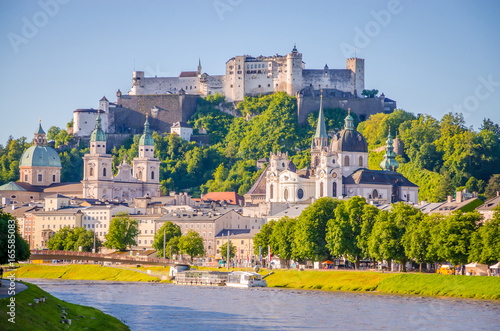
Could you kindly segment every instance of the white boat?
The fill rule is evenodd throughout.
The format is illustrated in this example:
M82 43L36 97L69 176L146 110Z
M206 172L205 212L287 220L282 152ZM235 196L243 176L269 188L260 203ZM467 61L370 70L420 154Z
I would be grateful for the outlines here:
M245 288L254 287L267 287L267 283L266 280L263 280L261 275L257 273L251 272L236 271L228 274L227 279L226 286L235 287L241 287Z

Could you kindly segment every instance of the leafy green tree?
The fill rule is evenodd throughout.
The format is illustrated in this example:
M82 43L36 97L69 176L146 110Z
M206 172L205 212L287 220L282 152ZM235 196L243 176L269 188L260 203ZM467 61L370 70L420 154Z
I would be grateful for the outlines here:
M53 127L50 127L47 133L46 137L48 141L55 140L57 135L61 132L61 129L55 126L51 126Z
M294 218L290 218L285 216L276 222L273 228L271 236L269 240L270 245L273 252L286 261L287 268L289 266L289 262L293 256L293 251L295 228L297 220Z
M259 246L261 247L261 251L262 257L266 257L268 253L267 247L271 244L271 238L273 231L273 229L276 224L276 220L271 220L263 225L258 233L254 237L253 242L254 250L254 254L259 257Z
M480 213L474 212L464 213L460 211L457 211L448 216L440 222L436 231L432 231L431 248L435 253L439 261L447 261L453 264L463 264L467 263L471 244L471 239L473 234L476 230L477 226L481 219Z
M51 237L47 243L47 248L50 250L65 250L65 244L66 240L72 231L72 229L68 226L66 226L61 229L55 233L53 237Z
M184 254L188 254L192 262L193 258L197 256L204 256L204 249L203 238L199 234L199 233L193 230L189 230L188 233L180 237L179 244L180 252Z
M492 219L487 221L472 235L470 244L471 248L469 253L468 262L477 262L487 264L493 264L500 261L500 210L497 206L497 208Z
M479 190L479 185L478 180L474 177L472 177L467 181L465 186L468 192L478 192Z
M417 263L419 263L419 272L422 272L422 263L427 262L434 262L430 260L429 247L431 243L431 238L430 234L435 226L439 225L439 219L437 219L432 215L423 215L422 213L418 213L410 218L406 231L402 239L406 256L410 259L412 259Z
M377 95L379 91L375 89L371 89L373 90L363 90L361 94L363 95L361 96L365 96L369 98L373 98Z
M496 192L500 192L500 174L496 174L491 176L485 189L485 194L488 199L494 198L497 194Z
M346 201L341 201L336 208L334 214L334 218L330 219L327 224L326 243L326 247L329 249L332 256L344 256L350 261L355 263L356 270L359 269L361 259L364 251L358 241L360 237L363 224L363 213L366 200L361 197L353 197Z
M113 218L110 223L109 231L105 237L106 241L104 244L105 247L109 249L116 249L122 251L126 250L127 246L137 246L136 238L139 232L138 227L138 221L130 218L129 213L118 213Z
M358 244L362 252L362 256L366 258L371 257L369 251L369 239L378 214L379 210L378 208L370 204L366 204L363 208L361 231L361 235L357 238Z
M322 261L329 257L329 252L326 246L326 234L327 222L331 219L335 217L335 210L339 203L338 199L334 199L327 197L319 199L313 204L306 208L297 219L297 223L295 229L294 247L293 256L301 260L309 259L315 261Z
M28 243L22 238L19 232L17 221L10 213L6 213L0 208L0 264L6 264L10 262L25 261L29 259L31 252Z
M165 256L168 256L170 251L170 246L173 246L174 243L175 245L175 241L170 242L173 238L177 237L181 237L182 233L180 228L178 225L171 222L165 222L157 231L155 235L152 247L157 251L157 256L163 257L163 246L165 241L165 246L166 252ZM170 243L172 245L166 245Z
M229 240L229 259L233 259L236 255L237 251L237 247L233 245L233 244L231 240ZM228 247L227 242L223 244L220 249L220 253L223 259L225 260L227 259Z

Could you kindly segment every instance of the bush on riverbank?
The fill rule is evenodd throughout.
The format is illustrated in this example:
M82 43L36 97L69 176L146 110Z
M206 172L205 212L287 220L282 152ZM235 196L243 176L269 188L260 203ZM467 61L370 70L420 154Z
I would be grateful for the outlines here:
M158 281L158 278L142 273L118 268L99 266L101 265L26 265L16 270L16 278L34 278L57 279L88 280L124 281Z
M500 277L459 276L453 276L433 274L399 274L392 277L382 280L376 290L380 292L398 294L408 294L468 298L500 300Z
M0 313L2 317L0 320L0 330L66 330L67 324L61 324L61 316L63 307L67 308L66 312L68 313L66 319L71 319L71 324L70 329L81 330L86 327L89 330L129 330L128 327L117 319L94 308L68 303L58 299L33 284L25 283L29 288L15 295L15 324L8 321L9 316L6 314L10 298L0 299ZM46 302L39 303L35 305L29 306L28 303L34 303L33 299L38 299L46 296Z

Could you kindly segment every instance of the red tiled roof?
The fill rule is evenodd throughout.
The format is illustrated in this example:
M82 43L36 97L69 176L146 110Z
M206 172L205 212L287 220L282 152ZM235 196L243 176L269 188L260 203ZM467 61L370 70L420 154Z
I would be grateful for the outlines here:
M179 77L197 77L198 73L197 71L184 71L180 73Z
M210 192L206 194L201 198L204 201L225 201L229 204L236 205L240 205L240 201L244 203L244 199L243 196L239 195L235 192Z

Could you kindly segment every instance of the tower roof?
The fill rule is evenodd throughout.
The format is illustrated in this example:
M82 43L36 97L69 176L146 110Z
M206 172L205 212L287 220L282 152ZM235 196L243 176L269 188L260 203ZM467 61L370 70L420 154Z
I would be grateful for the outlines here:
M104 131L102 130L101 123L101 118L99 113L98 116L96 120L96 126L92 133L91 132L91 137L90 141L92 142L99 141L106 141L106 137Z
M146 121L144 125L144 132L142 136L140 137L139 144L141 146L154 146L154 140L151 133L150 132L150 127L148 119L148 116L146 116Z
M345 129L348 130L355 130L354 124L354 120L352 116L350 114L350 108L348 111L348 115L345 119Z
M328 138L328 134L327 136L325 121L323 112L322 101L322 95L321 93L320 102L320 108L318 117L318 121L315 136L313 137L318 138Z
M104 96L99 100L102 101L108 101L106 97Z
M19 166L22 167L30 167L34 166L43 167L61 167L61 162L60 158L58 154L54 149L49 146L41 146L35 145L30 147L22 154Z
M331 142L330 147L332 151L339 152L359 152L368 153L368 146L366 140L362 134L356 130L354 124L354 120L349 111L348 115L345 119L345 128L341 131L335 134Z
M41 125L41 120L39 120L39 124L38 128L35 132L35 134L46 134L43 129Z
M396 161L394 152L393 151L393 142L391 134L389 133L386 142L387 143L386 148L386 152L384 155L384 159L381 161L380 166L382 170L387 171L396 171L400 164Z

